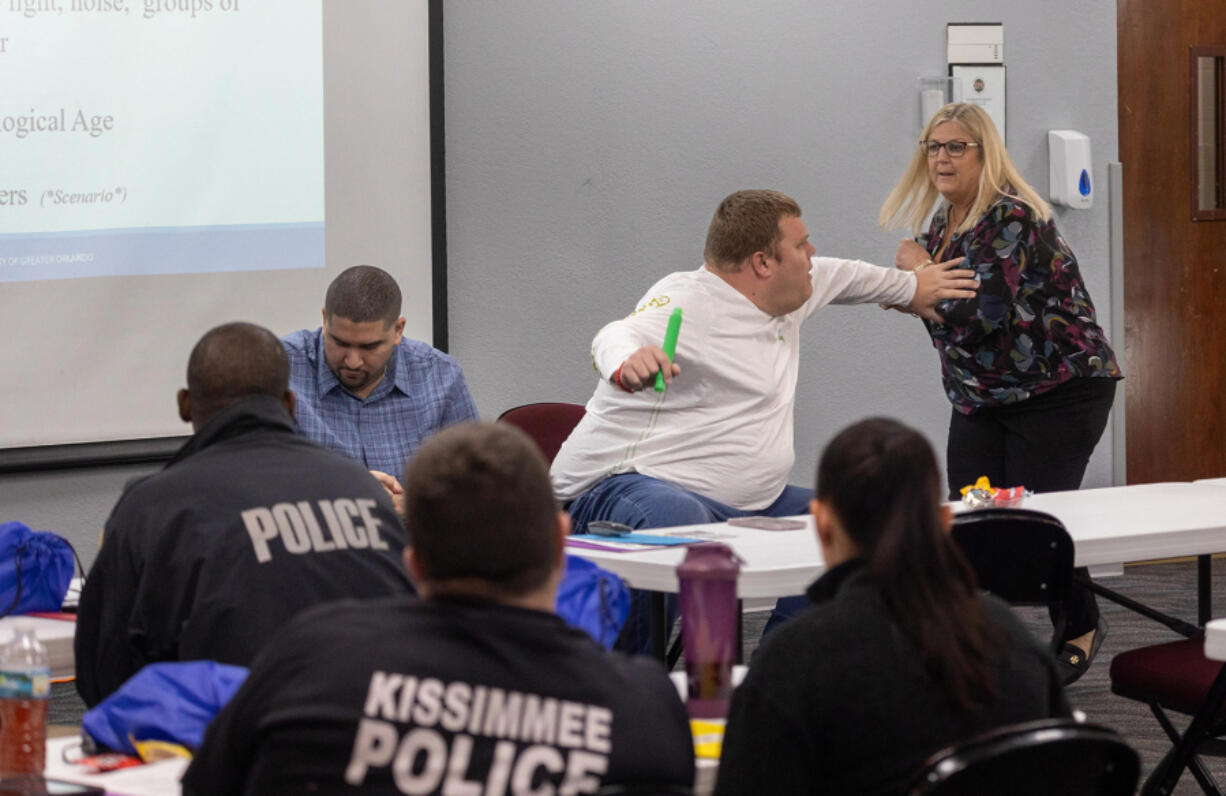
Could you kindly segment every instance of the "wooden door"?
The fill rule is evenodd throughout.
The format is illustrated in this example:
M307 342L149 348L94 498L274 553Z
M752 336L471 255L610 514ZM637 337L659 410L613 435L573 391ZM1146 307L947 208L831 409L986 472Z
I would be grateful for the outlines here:
M1197 163L1191 128L1197 109L1192 99L1192 48L1226 44L1226 3L1222 0L1117 0L1120 158L1123 164L1125 341L1112 341L1125 352L1127 481L1134 483L1226 476L1226 218L1193 221Z

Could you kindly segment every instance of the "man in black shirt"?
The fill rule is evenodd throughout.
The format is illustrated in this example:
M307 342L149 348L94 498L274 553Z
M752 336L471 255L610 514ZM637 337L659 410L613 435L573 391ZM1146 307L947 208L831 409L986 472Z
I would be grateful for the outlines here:
M272 633L303 608L343 598L380 597L412 591L401 564L404 543L400 522L384 489L361 466L296 434L292 416L294 396L288 389L288 361L280 342L266 328L235 322L208 331L192 350L187 371L188 388L178 393L179 414L196 432L163 470L126 488L107 522L100 550L81 593L75 641L76 686L86 705L95 705L148 662L204 659L247 666Z
M552 612L570 520L556 509L544 460L526 435L505 424L467 423L438 432L412 459L405 474L405 522L411 546L404 559L422 597L339 603L304 612L270 642L232 702L216 717L183 781L185 794L522 794L533 793L590 794L611 783L688 788L693 779L692 744L684 710L673 687L656 661L606 652L581 631L569 627Z

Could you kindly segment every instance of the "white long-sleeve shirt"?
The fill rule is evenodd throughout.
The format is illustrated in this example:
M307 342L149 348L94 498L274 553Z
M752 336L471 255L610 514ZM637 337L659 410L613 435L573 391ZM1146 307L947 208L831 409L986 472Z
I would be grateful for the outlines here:
M873 302L907 305L917 289L914 274L853 260L813 257L813 294L802 307L784 316L770 316L708 268L670 274L651 287L631 316L604 326L592 341L593 362L601 377L584 417L560 449L550 471L558 500L570 501L604 478L631 471L665 481L745 511L768 507L782 492L794 462L793 417L799 358L799 326L822 305ZM662 343L670 313L679 306L684 312L674 359L682 370L663 394L650 389L628 394L609 381L618 368L638 347Z

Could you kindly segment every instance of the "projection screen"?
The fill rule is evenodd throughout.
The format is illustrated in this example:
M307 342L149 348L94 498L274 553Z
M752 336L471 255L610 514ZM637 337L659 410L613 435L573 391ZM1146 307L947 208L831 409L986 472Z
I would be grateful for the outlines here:
M191 347L204 331L227 320L253 320L280 334L318 325L325 287L340 270L360 262L377 265L396 275L405 296L406 335L445 346L445 305L433 289L444 285L440 254L442 197L432 192L432 168L442 169L431 148L431 23L435 22L436 87L441 85L441 3L348 0L0 0L0 255L0 311L10 343L0 347L0 463L106 457L126 450L118 441L155 440L191 433L176 415L174 401Z

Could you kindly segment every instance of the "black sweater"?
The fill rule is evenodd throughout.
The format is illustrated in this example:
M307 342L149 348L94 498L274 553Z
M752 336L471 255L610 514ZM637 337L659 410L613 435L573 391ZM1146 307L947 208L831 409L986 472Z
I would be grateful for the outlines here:
M1070 714L1060 679L1051 656L1001 601L986 595L981 598L990 618L998 625L997 702L970 712L959 710L921 661L918 648L894 626L862 563L856 559L832 568L808 590L813 605L771 634L755 656L747 676L732 698L716 794L863 794L894 793L908 782L926 757L948 745L1000 725Z

